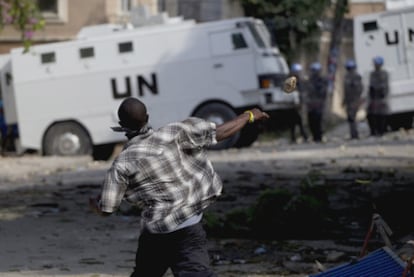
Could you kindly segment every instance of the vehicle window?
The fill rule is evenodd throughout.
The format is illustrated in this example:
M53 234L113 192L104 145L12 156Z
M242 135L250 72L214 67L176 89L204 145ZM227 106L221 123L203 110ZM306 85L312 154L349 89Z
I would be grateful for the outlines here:
M47 52L49 53L45 53L41 54L41 63L44 64L55 63L56 61L55 52Z
M79 50L80 58L89 58L94 57L94 48L92 47L88 47L86 48L82 48Z
M238 49L248 48L247 44L242 33L233 33L232 36L232 40L233 46L235 50Z
M265 43L259 32L254 24L250 22L247 23L248 28L250 31L256 43L259 48L265 48Z
M231 54L235 52L235 50L243 48L242 47L244 42L245 46L246 49L247 45L243 38L242 38L232 31L224 31L222 32L215 32L210 34L210 48L213 55L226 55Z
M12 76L10 72L6 72L4 76L4 78L7 80L5 81L7 86L10 86L12 81Z
M364 22L363 25L363 31L366 32L378 30L378 28L377 21L371 21L367 22Z
M132 52L133 50L133 46L132 42L125 42L123 43L119 43L118 46L119 53L125 53Z
M268 29L265 24L261 23L256 23L255 25L260 33L266 47L271 47L272 45L272 37Z

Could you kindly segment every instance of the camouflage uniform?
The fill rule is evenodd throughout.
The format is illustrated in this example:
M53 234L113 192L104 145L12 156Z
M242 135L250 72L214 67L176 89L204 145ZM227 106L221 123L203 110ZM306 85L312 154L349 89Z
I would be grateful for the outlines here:
M371 72L369 82L369 93L367 113L368 121L371 131L371 135L381 135L385 132L386 128L386 117L389 111L389 109L387 101L387 97L389 93L388 73L384 70L378 69Z
M348 71L345 75L344 80L344 93L343 104L346 108L347 118L349 124L350 130L350 135L352 139L358 139L359 136L356 124L356 113L357 113L361 103L361 96L363 89L362 80L361 75L357 73L358 72L354 69Z
M311 131L313 138L314 142L321 142L323 133L322 126L322 121L323 115L327 93L328 83L325 77L321 76L319 72L315 72L311 74L306 86L307 96L307 108L309 127Z

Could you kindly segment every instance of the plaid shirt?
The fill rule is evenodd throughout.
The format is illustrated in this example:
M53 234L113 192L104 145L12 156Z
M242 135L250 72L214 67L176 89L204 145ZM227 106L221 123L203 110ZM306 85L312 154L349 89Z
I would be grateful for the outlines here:
M101 202L101 209L105 212L114 212L118 207L123 199L129 202L143 207L142 218L144 225L151 233L164 233L172 231L179 225L189 218L202 212L215 198L221 194L222 184L211 163L207 158L206 146L216 143L216 124L197 118L190 118L184 121L170 124L155 131L150 128L128 141L120 154L114 161L106 176L103 187Z

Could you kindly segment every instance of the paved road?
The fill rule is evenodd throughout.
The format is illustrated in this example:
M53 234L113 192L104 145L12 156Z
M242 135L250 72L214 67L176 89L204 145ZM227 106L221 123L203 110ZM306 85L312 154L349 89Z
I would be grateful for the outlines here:
M88 157L66 158L50 157L46 158L33 155L0 158L0 276L8 277L27 276L49 276L70 277L127 276L132 267L137 240L138 219L134 217L124 216L113 216L109 218L100 218L90 212L86 204L89 196L98 192L109 162L94 162ZM259 183L269 186L278 185L283 181L285 185L297 185L300 178L314 168L336 176L348 168L379 169L383 171L393 170L409 180L413 180L414 156L414 132L400 132L389 134L382 138L364 138L359 141L343 140L344 129L331 132L328 142L321 144L305 144L291 145L285 140L262 141L251 148L211 152L210 157L225 182L226 194L236 193L241 187L245 190L248 185ZM237 240L219 240L211 239L210 249L217 259L215 267L220 276L303 276L315 270L315 257L325 258L338 251L344 257L359 250L358 246L334 244L330 241L312 242L287 241L280 244L275 242L264 245L260 242ZM238 205L247 205L254 197L239 197ZM219 208L226 210L236 202L224 203ZM330 262L326 261L327 266L345 261L339 258ZM300 257L295 255L296 246L303 250ZM265 255L253 254L264 249ZM241 185L233 190L233 184Z

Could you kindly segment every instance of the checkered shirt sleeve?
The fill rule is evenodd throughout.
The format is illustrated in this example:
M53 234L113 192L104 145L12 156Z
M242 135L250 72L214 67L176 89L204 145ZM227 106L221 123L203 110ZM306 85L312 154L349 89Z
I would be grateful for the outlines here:
M151 232L162 233L173 231L177 226L192 216L200 213L221 193L222 187L221 181L207 157L206 147L216 143L216 124L197 118L190 118L181 122L173 123L148 134L137 136L128 142L107 173L103 187L102 200L102 210L109 212L115 211L123 198L136 205L143 204L142 218L146 228Z

